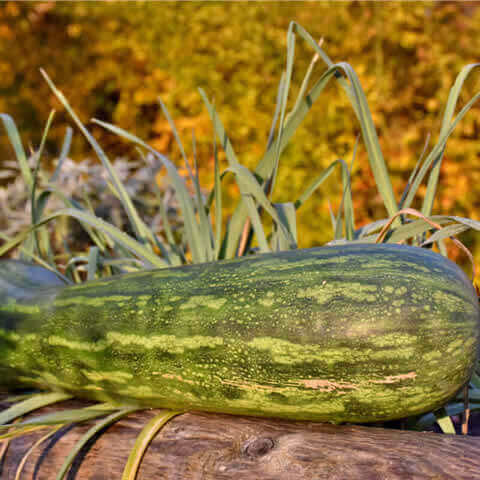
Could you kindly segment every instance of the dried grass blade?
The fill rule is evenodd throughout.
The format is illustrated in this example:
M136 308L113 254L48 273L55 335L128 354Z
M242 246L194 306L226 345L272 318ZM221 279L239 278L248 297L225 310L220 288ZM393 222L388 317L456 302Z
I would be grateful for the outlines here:
M38 439L27 451L23 456L20 462L17 467L14 480L20 480L22 472L27 461L30 456L40 445L58 432L63 426L62 425L57 427L52 428L48 433Z
M161 414L157 415L149 421L138 436L129 456L122 476L122 480L135 480L142 459L149 445L161 428L172 418L182 413L177 411L163 411Z

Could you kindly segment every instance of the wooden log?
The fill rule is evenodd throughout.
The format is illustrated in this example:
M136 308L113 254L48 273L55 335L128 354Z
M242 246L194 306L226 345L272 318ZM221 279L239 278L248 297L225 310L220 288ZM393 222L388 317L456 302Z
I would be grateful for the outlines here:
M171 420L152 442L142 462L137 480L157 479L168 480L252 480L309 480L388 479L471 480L480 479L480 438L405 431L357 426L343 426L197 413L186 413ZM78 456L67 479L72 480L120 480L129 453L140 430L158 411L152 410L132 414L107 429ZM22 480L53 480L70 449L91 424L85 424L61 430L32 453L21 476ZM40 431L11 441L2 466L1 480L13 480L18 465L27 449L46 432ZM40 410L45 413L74 405L63 405Z

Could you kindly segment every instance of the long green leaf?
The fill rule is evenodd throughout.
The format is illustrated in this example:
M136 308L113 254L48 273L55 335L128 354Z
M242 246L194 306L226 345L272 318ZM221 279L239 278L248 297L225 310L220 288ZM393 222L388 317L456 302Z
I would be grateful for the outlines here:
M62 216L67 216L75 218L83 224L83 222L111 237L113 240L138 257L144 260L148 266L161 268L167 266L165 261L153 253L146 247L112 225L105 221L86 212L75 209L60 209L50 215L45 217L36 225L22 232L0 247L0 256L16 246L23 241L30 232L39 227L53 220Z
M272 171L269 175L269 193L270 198L274 188L278 171L280 155L281 155L281 142L287 105L288 97L293 70L293 66L295 46L295 35L293 31L293 24L290 24L287 35L287 63L285 75L285 84L282 90L281 109L279 125L277 139L275 143L275 151Z
M421 154L414 168L411 173L402 193L401 198L399 202L399 209L404 209L404 202L410 188L413 180L417 174L420 167L423 161L428 145L430 138L430 134L428 134Z
M420 184L427 173L430 167L442 153L448 139L453 132L457 125L480 97L480 93L477 93L461 110L449 127L440 138L435 146L425 160L414 180L406 197L403 208L409 208L418 189Z
M195 215L193 203L187 189L184 181L171 161L134 135L122 129L111 124L94 119L93 122L112 132L126 139L135 143L151 152L166 167L168 175L172 182L183 213L185 231L187 239L192 255L193 262L196 263L207 261L204 254L205 250L202 246L202 238Z
M39 179L38 178L40 169L40 165L45 144L56 110L52 110L49 116L44 130L39 148L35 155L36 163L35 169L33 175L33 182L30 197L31 213L32 225L37 223L43 212L39 210L36 198L36 190ZM48 232L43 228L35 230L33 237L34 240L35 250L38 254L44 253L52 257L53 255L50 250L50 243L48 239ZM40 204L43 211L44 204Z
M208 261L212 261L215 259L213 243L214 241L212 227L209 219L201 190L199 178L199 174L197 162L196 147L196 142L194 133L192 131L192 146L194 161L194 176L193 181L195 192L196 206L199 216L199 228L203 239L202 243L205 249L205 255Z
M236 254L238 243L241 236L248 213L247 210L247 204L244 202L240 202L240 208L243 216L239 219L234 215L229 221L221 250L223 258L233 258ZM213 105L209 101L203 89L198 90L205 104L213 125L213 129L226 155L227 160L230 166L240 165L230 140L227 135L224 127Z
M306 202L315 191L331 174L336 166L339 165L344 169L348 168L344 160L342 159L337 159L330 164L317 178L313 180L311 184L307 187L301 195L295 202L295 208L298 209Z
M113 413L104 419L98 422L85 433L76 443L74 447L70 450L68 455L61 467L56 477L56 480L62 480L71 466L76 457L85 445L97 434L112 424L129 414L137 410L134 408L126 408Z
M25 415L33 411L55 403L67 400L72 396L64 393L58 393L43 393L37 394L25 400L11 406L7 409L0 412L0 425L8 424L18 417Z
M457 105L461 90L466 79L473 70L480 66L480 63L476 63L465 66L458 75L454 84L450 91L442 121L440 136L441 139L447 132L454 114ZM437 188L441 165L445 146L444 146L439 152L434 162L429 178L425 195L421 212L425 215L430 215L432 211L435 196Z
M290 202L286 203L277 203L273 205L283 225L287 228L290 235L293 240L293 244L289 242L289 239L283 234L279 228L276 228L273 245L276 245L271 249L278 251L293 249L297 248L298 241L297 239L296 210L294 204Z
M57 181L61 171L62 166L64 162L67 158L70 151L72 140L73 134L73 130L71 127L67 127L61 151L55 170L50 179L50 182L53 183Z
M396 201L388 172L379 143L377 134L365 95L355 72L351 66L345 62L341 62L335 65L345 73L349 80L351 85L351 90L346 89L360 124L363 138L368 154L369 161L376 181L378 190L382 196L388 214L392 216L399 210ZM321 57L327 64L331 68L328 57L326 59L323 51L305 29L295 22L294 23L296 30L304 39Z
M257 207L251 195L247 194L242 196L242 200L245 204L251 221L253 229L256 235L259 246L260 252L265 253L271 252L270 250L262 224Z
M275 209L266 195L264 191L252 173L245 167L240 164L229 166L226 171L231 171L235 173L237 179L237 183L243 196L251 195L254 198L256 202L264 208L274 220L285 237L289 241L290 245L294 245L295 241L285 225L282 222Z
M352 178L353 167L356 156L359 138L357 136L353 151L350 166L348 169L342 168L342 175L343 188L344 208L345 232L347 240L351 241L354 237L355 227L355 219L352 196L352 183L351 176Z
M16 157L19 164L23 179L28 188L30 192L33 184L33 179L31 170L28 164L27 156L23 147L19 133L14 121L8 114L0 114L0 117L7 132L11 144L15 152Z
M277 93L276 104L274 114L272 118L271 126L269 132L266 149L268 150L272 146L275 136L275 131L278 120L279 114L280 116L281 103L283 96L283 91L285 87L285 72L283 72L278 86Z
M86 421L110 414L119 409L116 406L104 403L81 408L64 410L40 415L16 424L1 424L0 429L4 430L10 428L19 429L23 429L23 427L40 426L46 426L70 423L78 423ZM70 397L66 397L62 399L72 398Z
M217 149L217 145L214 137L213 142L214 166L214 182L213 193L215 201L215 248L214 257L218 261L221 247L222 229L222 192L220 172L219 162L218 158Z
M61 91L58 90L46 72L42 68L41 72L52 91L73 119L75 123L92 147L106 169L108 173L115 192L120 200L126 212L132 227L138 240L145 244L147 238L150 238L151 234L149 230L140 218L126 190L111 163L107 156L96 141L83 124L78 117Z
M462 224L453 224L444 227L440 230L438 230L431 235L428 239L423 242L421 246L425 246L439 241L462 233L465 231L470 229L470 227L466 225Z

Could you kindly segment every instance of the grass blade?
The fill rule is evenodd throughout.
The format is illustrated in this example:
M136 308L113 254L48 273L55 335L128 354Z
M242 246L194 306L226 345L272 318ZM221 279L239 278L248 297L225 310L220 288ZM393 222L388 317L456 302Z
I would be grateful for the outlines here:
M358 136L354 146L350 168L343 168L342 172L343 192L342 197L344 200L344 208L345 230L346 237L348 241L354 240L355 222L352 196L351 177L359 140Z
M41 73L49 86L57 98L63 105L74 121L77 126L90 144L106 169L108 173L115 192L122 204L126 212L137 239L143 243L150 237L150 232L139 216L126 190L111 163L107 156L93 137L88 131L71 107L69 103L61 91L58 90L45 71L41 68Z
M462 224L453 224L445 227L440 230L438 230L432 234L429 238L424 241L421 246L426 246L439 241L450 237L455 236L465 231L470 229L470 227L466 225Z
M1 119L15 153L20 169L24 181L30 191L32 190L33 182L32 173L30 169L25 151L23 147L19 133L14 121L8 114L0 114L0 119Z
M192 130L192 145L194 161L194 175L193 182L195 191L196 205L199 216L199 226L201 234L203 238L203 244L205 247L205 255L208 261L214 261L213 234L211 224L206 211L206 207L203 198L200 186L199 176L196 151L196 142L194 133Z
M62 480L71 466L76 457L85 445L96 435L104 429L116 422L125 416L138 410L134 408L127 408L113 413L104 419L98 422L92 427L81 437L70 451L67 457L61 467L59 472L56 477L56 480Z
M13 427L19 429L32 426L45 426L69 423L77 423L94 419L98 417L107 415L119 409L111 404L104 403L76 409L69 409L61 411L44 414L14 425L10 424L1 424L0 429L4 429Z
M45 217L36 225L25 230L3 245L0 249L0 256L23 241L29 234L33 230L61 216L67 216L78 219L82 224L86 224L102 232L110 237L117 243L123 246L124 248L143 260L149 266L160 268L167 266L166 262L152 252L142 244L107 222L86 212L76 209L65 209L61 209L50 215Z
M275 233L276 240L272 244L277 245L271 249L278 251L293 249L297 248L298 242L297 236L296 215L296 210L294 205L291 201L287 203L278 203L273 205L281 222L287 228L290 235L293 240L293 244L289 242L287 237L281 234L280 229L276 228Z
M215 203L215 246L214 257L217 261L219 259L221 246L222 232L222 195L221 180L216 141L214 137L213 145L214 163L214 183L213 192Z
M298 199L294 203L296 209L299 209L310 197L315 191L331 174L336 166L339 165L344 169L348 168L344 160L340 159L337 159L330 164L304 191Z
M290 24L287 34L287 63L285 75L285 84L282 89L281 108L277 139L275 143L275 152L273 166L271 173L268 176L269 179L268 184L268 193L270 197L274 189L275 184L278 171L279 161L281 153L281 142L287 105L288 97L293 70L293 66L295 47L295 35L293 31L293 24Z
M163 412L151 419L143 429L137 438L133 448L132 449L123 472L122 480L135 480L142 459L149 445L161 428L172 418L182 413L177 411L161 411Z
M275 130L280 112L281 106L281 100L283 96L283 92L285 85L285 73L282 74L277 91L276 105L268 137L267 144L267 150L272 146L275 136Z
M239 208L242 215L233 215L228 224L221 250L223 253L223 258L232 258L236 256L237 247L241 236L248 213L246 203L240 202ZM223 125L215 110L214 106L210 103L203 89L199 89L200 94L205 104L213 125L214 131L226 155L227 160L230 166L240 165L239 163L230 140L227 135Z
M64 393L58 393L42 393L34 395L27 399L13 405L0 413L0 425L4 425L9 423L19 417L46 406L69 399L72 396Z
M50 182L53 183L57 181L60 174L61 169L64 162L67 159L71 146L73 134L73 130L71 127L67 127L62 147L61 151L55 170L50 179Z
M242 199L246 206L252 225L254 231L258 242L260 251L263 253L271 252L270 251L263 227L258 210L250 194L242 195Z
M453 86L450 91L441 125L440 138L444 136L448 130L455 111L463 84L471 72L475 69L480 66L480 63L476 63L465 66L458 75ZM430 215L432 211L434 199L437 188L441 165L445 148L445 145L439 152L434 162L429 178L421 212L425 215Z
M192 255L193 262L196 263L207 261L204 254L205 249L202 243L202 239L197 221L195 217L194 207L184 181L171 161L134 135L122 129L111 124L94 119L93 122L112 132L126 139L135 143L151 152L166 167L168 175L172 182L184 217L184 224L187 241Z
M39 148L35 154L36 164L33 176L33 180L30 198L32 224L36 224L42 215L45 203L38 204L36 198L36 192L41 160L46 140L55 114L55 110L52 110L49 116L44 130ZM50 243L48 237L48 232L43 228L35 231L33 237L35 247L35 251L39 254L42 252L51 258L53 255L50 249ZM41 211L39 208L40 205Z
M248 169L240 164L236 164L228 168L227 171L232 171L236 176L238 185L243 196L250 196L269 213L269 215L273 218L282 234L287 238L291 246L295 243L290 233L284 224L283 224L274 208L267 197L263 189L254 176Z
M99 255L99 251L98 247L91 247L89 250L87 266L87 281L95 280L98 269Z
M429 168L439 157L443 152L449 137L453 132L457 125L480 97L480 93L477 93L461 110L457 115L455 119L439 140L426 159L412 183L411 187L405 199L404 208L409 208L418 189L420 184L427 173Z
M399 202L399 209L404 209L404 202L410 188L413 180L417 174L426 152L430 138L430 134L428 134L425 142L423 150L413 170L410 175L409 179L402 193L401 198Z

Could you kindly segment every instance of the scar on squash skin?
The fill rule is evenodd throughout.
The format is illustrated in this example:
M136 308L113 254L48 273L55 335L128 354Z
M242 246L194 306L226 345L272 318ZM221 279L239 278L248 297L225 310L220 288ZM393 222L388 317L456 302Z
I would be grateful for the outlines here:
M177 375L165 373L165 374L160 375L164 378L173 380L177 380L181 382L192 384L196 383L194 381L182 378L180 375ZM158 372L154 372L154 374L160 373Z
M358 386L350 383L343 383L333 382L328 380L312 379L308 379L306 380L296 380L296 383L310 389L320 389L324 391L332 391L338 389L358 389Z
M417 374L413 371L406 374L402 374L393 376L387 376L385 379L381 380L373 380L369 381L372 383L381 384L388 384L395 383L399 381L404 380L416 378Z

